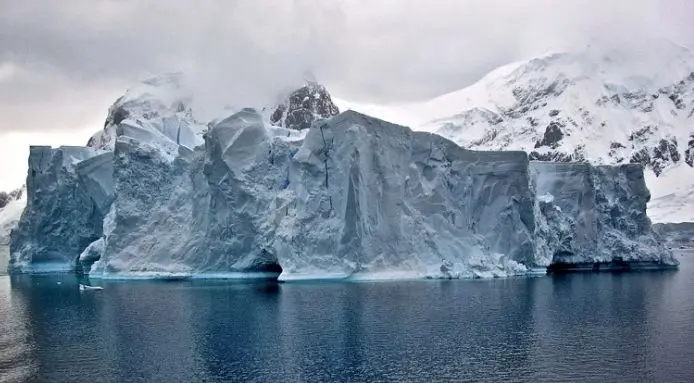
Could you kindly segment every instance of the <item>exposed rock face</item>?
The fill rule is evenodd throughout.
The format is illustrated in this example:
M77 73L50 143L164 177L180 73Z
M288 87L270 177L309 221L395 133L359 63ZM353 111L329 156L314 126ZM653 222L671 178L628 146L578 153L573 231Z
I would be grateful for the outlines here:
M418 132L350 111L313 124L304 137L293 136L290 129L266 126L260 113L248 108L217 123L205 135L205 144L192 150L158 137L121 121L113 152L98 154L92 149L34 148L28 181L29 203L13 239L11 270L28 271L80 269L94 278L254 276L289 279L338 277L393 278L409 277L464 278L506 276L526 273L529 269L559 263L584 265L613 260L654 265L676 265L676 260L655 241L644 207L649 197L641 166L596 167L586 164L530 164L526 153L469 151L435 134Z
M23 197L23 193L26 191L22 188L23 189L17 189L12 191L8 193L9 192L0 191L0 209L2 209L6 207L9 203L15 200L17 200Z
M324 87L316 83L311 82L291 93L286 101L279 105L270 118L271 124L296 130L309 129L314 122L334 116L339 114L339 109L333 102L330 95Z
M693 134L689 136L689 139L688 144L684 154L685 158L684 159L685 163L691 167L694 167L694 134Z
M11 234L11 255L9 270L17 272L68 271L77 268L76 258L85 247L102 235L102 222L113 198L111 178L112 169L111 162L112 154L108 152L102 153L91 148L73 147L62 147L55 149L48 147L31 147L27 180L27 205L16 229Z
M544 146L548 146L552 148L556 148L564 135L561 130L561 124L553 122L548 125L546 129L542 140L536 143L535 148L538 148Z

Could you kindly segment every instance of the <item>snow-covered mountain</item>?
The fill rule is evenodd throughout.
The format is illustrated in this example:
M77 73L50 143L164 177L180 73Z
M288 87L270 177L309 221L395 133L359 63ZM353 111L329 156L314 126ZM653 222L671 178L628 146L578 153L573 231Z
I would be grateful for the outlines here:
M311 124L316 121L334 116L339 114L339 110L332 100L331 96L323 85L313 82L308 82L307 84L293 91L278 105L270 116L270 122L274 125L296 130L301 130L310 128Z
M23 186L22 188L14 190L8 193L0 191L0 246L9 246L10 233L14 226L15 228L21 216L23 210L26 204L26 187Z
M438 97L430 101L392 108L342 103L341 107L354 109L409 125L419 130L435 132L451 139L465 148L485 150L523 150L529 153L531 159L546 161L586 161L596 164L642 163L647 169L647 182L652 194L649 210L650 217L656 222L694 221L694 54L685 48L665 42L637 51L606 51L590 47L579 53L554 53L504 66L492 72L470 87Z

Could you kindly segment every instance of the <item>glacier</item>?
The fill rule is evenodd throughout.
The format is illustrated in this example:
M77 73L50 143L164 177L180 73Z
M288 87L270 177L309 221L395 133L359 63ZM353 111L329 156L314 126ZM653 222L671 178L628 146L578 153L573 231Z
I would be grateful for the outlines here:
M162 129L160 122L186 108L174 105L145 116L129 112L116 122L113 107L105 128L85 147L31 147L27 180L27 206L11 238L10 272L77 271L94 278L163 278L216 277L300 279L327 278L481 278L519 275L555 265L580 268L611 264L656 267L675 267L678 261L660 242L645 212L649 196L641 165L597 166L586 164L533 162L521 151L470 151L436 134L419 132L352 111L336 115L315 113L309 129L273 125L264 112L249 108L193 130L189 140L181 140L179 130Z

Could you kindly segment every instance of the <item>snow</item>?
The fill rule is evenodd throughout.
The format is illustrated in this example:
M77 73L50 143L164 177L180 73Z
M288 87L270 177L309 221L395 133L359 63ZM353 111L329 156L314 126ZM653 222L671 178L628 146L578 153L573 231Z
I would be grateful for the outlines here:
M13 228L15 228L27 203L26 192L26 188L22 187L19 191L19 198L12 198L4 207L0 208L0 246L8 246L10 241L10 233Z
M652 197L648 205L648 212L653 222L662 223L668 222L672 223L687 222L694 222L694 173L690 167L682 162L664 171L657 179L652 172L647 173L647 183L651 192Z
M202 137L207 127L196 120L192 110L193 100L191 88L186 86L184 76L178 72L146 80L130 89L111 106L104 129L93 136L87 145L95 148L112 150L119 135L130 135L144 142L151 139L155 145L171 147L181 145L191 149L203 143Z

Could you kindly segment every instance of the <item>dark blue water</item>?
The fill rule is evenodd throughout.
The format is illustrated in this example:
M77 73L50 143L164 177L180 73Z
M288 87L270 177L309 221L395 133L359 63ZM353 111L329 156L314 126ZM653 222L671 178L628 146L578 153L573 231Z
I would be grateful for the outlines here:
M360 283L250 284L219 282L139 282L106 284L103 291L80 292L72 277L0 277L0 381L92 382L185 381L224 382L228 381L289 382L340 381L694 381L694 254L683 256L681 269L676 272L647 272L619 274L576 274L563 276L482 281L432 281Z

